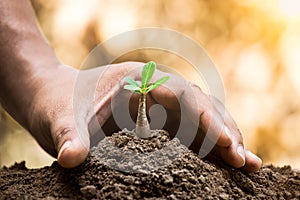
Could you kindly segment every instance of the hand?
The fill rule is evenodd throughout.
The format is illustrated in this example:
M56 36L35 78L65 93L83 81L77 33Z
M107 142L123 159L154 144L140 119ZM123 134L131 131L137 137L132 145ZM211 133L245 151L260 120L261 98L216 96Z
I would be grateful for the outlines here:
M138 98L127 91L123 90L123 77L130 76L136 80L140 80L140 72L144 64L130 62L101 67L84 71L80 71L64 66L61 67L59 72L49 76L49 81L41 87L32 104L32 116L31 131L36 139L45 150L53 156L57 157L59 163L64 167L73 167L83 162L87 155L90 143L90 135L95 131L91 131L89 124L95 117L106 134L110 134L119 129L115 121L112 116L112 112L117 113L119 108L123 108L130 97L130 112L133 119L135 118ZM148 110L152 105L159 104L166 110L166 122L163 128L169 131L174 137L181 125L186 130L185 135L180 134L175 136L190 138L190 148L196 152L198 151L208 130L209 137L212 141L216 140L216 144L211 152L220 158L230 165L236 168L242 167L246 171L252 172L260 169L262 162L259 158L244 148L242 136L233 120L225 110L222 104L214 98L205 95L198 86L194 85L175 75L170 75L171 77L169 81L158 89L153 90L147 98ZM154 110L151 115L153 119L161 117L161 112ZM154 78L166 75L162 72L157 71ZM112 110L111 109L112 99L117 99ZM193 132L190 135L189 130L197 130ZM222 116L225 116L223 124ZM113 98L117 95L118 98Z

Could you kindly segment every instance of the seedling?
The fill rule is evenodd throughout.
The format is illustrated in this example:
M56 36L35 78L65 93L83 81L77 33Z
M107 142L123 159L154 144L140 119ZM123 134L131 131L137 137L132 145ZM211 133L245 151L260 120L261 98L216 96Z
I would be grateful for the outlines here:
M159 79L152 84L149 84L152 77L155 71L156 67L156 66L155 62L151 61L144 65L142 72L141 86L134 80L128 77L125 78L125 81L129 84L124 86L124 88L140 95L138 108L138 112L135 131L137 136L141 138L148 138L151 136L149 123L146 114L146 94L166 82L169 78L169 76L166 76Z

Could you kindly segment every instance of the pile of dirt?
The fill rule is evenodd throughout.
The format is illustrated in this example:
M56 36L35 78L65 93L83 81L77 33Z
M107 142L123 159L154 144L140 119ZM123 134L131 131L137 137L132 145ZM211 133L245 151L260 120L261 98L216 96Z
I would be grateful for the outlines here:
M39 169L27 169L24 162L16 164L9 168L0 168L0 199L86 199L300 199L300 173L292 170L290 166L281 167L265 166L257 173L247 173L225 166L220 166L199 158L196 154L190 151L175 138L170 140L167 133L163 131L154 131L152 138L145 140L137 138L130 131L124 130L101 141L97 147L93 147L86 161L75 169L64 169L55 161L52 166Z

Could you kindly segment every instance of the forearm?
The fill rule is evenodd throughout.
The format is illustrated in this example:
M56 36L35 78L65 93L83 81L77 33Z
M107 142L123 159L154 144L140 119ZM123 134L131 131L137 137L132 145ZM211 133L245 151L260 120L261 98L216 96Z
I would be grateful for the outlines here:
M37 91L42 83L41 82L47 81L46 77L48 73L52 73L60 64L53 51L40 31L36 21L34 12L29 1L25 0L1 0L0 3L0 82L0 100L4 108L18 121L23 125L26 126L26 120L28 113L27 109Z

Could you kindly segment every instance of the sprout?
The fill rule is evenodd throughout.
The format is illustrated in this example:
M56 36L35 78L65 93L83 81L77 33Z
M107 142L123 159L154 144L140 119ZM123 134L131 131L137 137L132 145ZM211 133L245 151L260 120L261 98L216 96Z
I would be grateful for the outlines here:
M125 78L125 81L129 84L124 86L124 89L126 89L138 94L140 94L139 102L137 119L136 124L136 135L142 138L148 138L151 136L149 124L146 114L146 94L166 82L169 78L169 76L167 76L163 77L156 81L152 84L148 85L155 71L156 67L156 66L155 62L151 61L144 65L142 72L142 83L141 87L136 81L128 77Z

